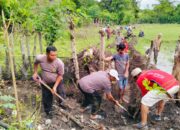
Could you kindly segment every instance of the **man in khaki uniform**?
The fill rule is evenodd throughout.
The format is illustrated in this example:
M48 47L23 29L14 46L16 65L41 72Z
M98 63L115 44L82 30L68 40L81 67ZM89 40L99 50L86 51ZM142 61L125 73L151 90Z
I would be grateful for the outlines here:
M154 44L154 61L156 65L157 63L158 53L159 53L162 41L162 34L160 34L162 33L158 34L156 40L155 38L153 42Z

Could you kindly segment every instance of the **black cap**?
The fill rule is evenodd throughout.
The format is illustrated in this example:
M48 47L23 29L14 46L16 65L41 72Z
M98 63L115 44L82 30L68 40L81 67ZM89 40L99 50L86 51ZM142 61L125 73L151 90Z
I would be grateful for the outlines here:
M117 44L117 49L120 50L124 50L126 48L125 44L121 43L118 45Z

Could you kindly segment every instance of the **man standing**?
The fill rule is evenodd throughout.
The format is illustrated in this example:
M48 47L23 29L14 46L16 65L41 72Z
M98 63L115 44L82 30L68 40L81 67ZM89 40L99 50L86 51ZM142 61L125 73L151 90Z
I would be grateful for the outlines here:
M134 68L136 69L132 70L131 74L134 78L137 84L140 89L142 94L141 105L141 122L137 124L134 125L134 127L139 128L139 129L147 127L147 116L149 111L149 107L151 107L157 103L158 103L157 108L156 114L154 116L154 120L156 121L160 121L161 119L161 114L164 108L165 102L168 99L172 98L173 95L178 92L179 88L179 84L177 80L171 75L163 71L159 70L151 70L143 71L139 68Z
M125 53L125 50L126 46L122 43L118 45L117 48L118 54L113 55L115 56L111 56L103 59L106 61L115 61L115 67L118 72L119 78L118 85L120 89L119 94L120 98L120 102L124 101L124 102L128 103L129 102L125 100L124 97L125 88L127 87L128 83L129 67L129 57L128 53Z
M107 99L111 101L115 104L119 106L120 105L119 102L114 99L111 93L111 82L118 80L119 80L117 71L112 69L112 70L108 71L110 72L102 71L94 72L87 76L86 76L79 80L78 85L78 87L83 94L84 96L84 100L82 105L83 109L83 112L90 105L92 106L91 113L90 119L96 119L99 117L98 112L100 108L102 98L101 95L102 92L105 92Z
M57 49L53 46L48 46L46 49L46 55L38 55L35 60L34 65L34 71L33 78L36 82L37 81L39 80L38 75L38 65L40 65L42 71L41 76L41 80L47 84L52 88L52 91L49 91L45 86L41 85L42 87L42 100L44 108L45 113L47 114L48 118L52 118L52 112L51 114L53 98L53 94L57 91L57 93L61 95L63 97L65 97L65 94L63 88L63 80L64 68L64 64L61 60L57 58ZM61 104L61 101L60 102Z
M109 40L111 36L111 30L109 24L106 29L107 36L107 40Z
M115 37L116 45L117 45L121 43L122 43L122 42L124 39L124 37L122 36L120 31L118 31L117 34L116 39Z
M156 65L157 63L158 53L159 53L162 41L161 37L162 39L162 34L160 34L162 33L158 34L157 38L153 41L154 45L154 59Z

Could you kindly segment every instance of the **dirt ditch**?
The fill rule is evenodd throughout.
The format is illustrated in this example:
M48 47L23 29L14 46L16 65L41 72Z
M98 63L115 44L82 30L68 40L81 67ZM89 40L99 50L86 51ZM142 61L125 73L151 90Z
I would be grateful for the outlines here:
M31 81L17 81L18 91L19 97L21 104L26 104L26 112L24 112L23 116L28 113L28 114L32 114L39 110L39 112L36 124L33 128L39 130L82 130L80 129L89 130L95 130L93 129L102 130L133 130L132 124L136 123L140 121L139 114L140 114L139 110L140 102L140 95L139 91L136 86L131 77L130 76L129 82L129 86L126 90L126 98L131 102L128 104L123 104L135 118L135 119L130 117L122 110L117 109L112 103L107 101L104 99L101 107L103 112L105 112L107 116L105 119L96 120L94 121L89 119L90 112L80 113L80 102L82 98L82 94L77 90L72 82L66 83L66 90L68 95L67 100L68 104L70 105L72 109L64 110L57 106L56 100L53 107L54 111L53 110L54 115L52 120L47 120L44 114L41 104L41 89L35 82ZM151 121L151 115L154 115L155 107L151 108L150 116L149 121L149 130L180 130L180 109L172 102L168 102L162 115L162 121L155 123ZM80 66L80 76L82 77L94 71L98 71L99 69L98 67L99 61L98 57L99 53L95 48L90 48L89 50L85 50L78 55L78 59ZM133 46L129 46L130 52L130 71L136 67L140 67L144 70L146 67L146 58L142 56L135 50ZM67 64L65 71L66 71L65 78L69 80L69 81L73 81L74 77L74 70L71 58L64 64ZM13 95L13 88L11 82L6 81L4 87L1 88L1 91L4 93ZM118 88L114 85L112 93L117 99L117 92ZM106 63L106 69L113 67L113 64L109 63ZM106 55L110 55L112 54L106 51Z

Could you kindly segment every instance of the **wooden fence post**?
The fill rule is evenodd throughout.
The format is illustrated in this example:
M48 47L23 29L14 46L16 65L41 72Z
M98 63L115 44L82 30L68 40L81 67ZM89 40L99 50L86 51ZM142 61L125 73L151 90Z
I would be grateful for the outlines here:
M173 76L179 81L180 81L180 36L179 39L177 42L176 48L175 51L174 60L174 64L172 72ZM177 98L180 99L180 90L177 94Z
M100 69L103 70L105 69L105 66L103 58L104 57L105 47L105 31L103 29L99 31L100 35L100 53L99 57L100 61Z
M70 34L71 44L72 56L75 69L75 75L77 82L80 78L79 71L79 66L77 56L76 47L74 35L74 24L72 20L70 20L69 24Z

